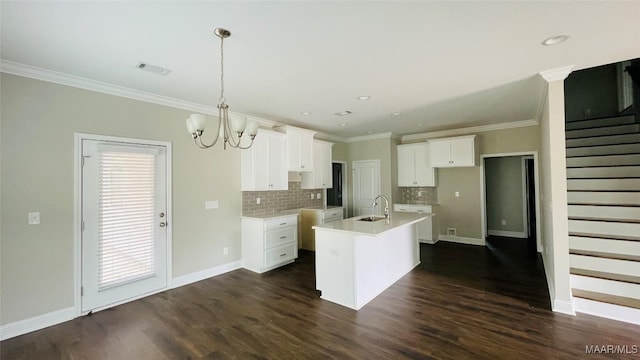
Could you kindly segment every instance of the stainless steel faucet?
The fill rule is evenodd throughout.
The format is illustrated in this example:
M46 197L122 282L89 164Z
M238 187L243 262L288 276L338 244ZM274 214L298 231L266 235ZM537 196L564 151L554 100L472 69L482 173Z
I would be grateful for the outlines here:
M378 205L378 202L377 202L379 198L383 198L385 200L385 204L384 213L385 219L389 220L390 218L389 206L389 202L386 196L385 196L381 194L377 196L376 196L372 204L372 207L374 207Z

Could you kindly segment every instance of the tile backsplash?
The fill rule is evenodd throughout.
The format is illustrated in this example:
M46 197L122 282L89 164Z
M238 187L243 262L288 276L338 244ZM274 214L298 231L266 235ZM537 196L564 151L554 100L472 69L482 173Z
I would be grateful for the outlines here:
M432 187L400 187L402 203L409 204L413 203L416 204L437 204L437 193L436 188Z
M317 199L316 196L320 192L324 198L325 194L324 189L301 189L301 183L297 181L288 181L288 190L272 191L246 191L242 192L242 214L246 216L267 214L290 209L296 209L306 207L312 207L321 206L325 203L323 198ZM257 198L260 198L260 204L255 203ZM310 199L313 193L315 199Z

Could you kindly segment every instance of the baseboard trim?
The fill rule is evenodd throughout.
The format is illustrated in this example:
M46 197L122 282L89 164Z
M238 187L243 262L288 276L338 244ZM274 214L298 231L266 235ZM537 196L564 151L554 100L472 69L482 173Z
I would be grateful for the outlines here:
M575 316L575 313L573 303L570 301L559 300L557 299L553 299L552 304L552 311L569 315Z
M484 239L472 238L449 235L446 235L440 234L438 238L439 241L442 241L458 243L474 245L485 246L485 241Z
M434 244L438 242L438 239L434 240L423 239L419 239L420 244L421 243L430 244Z
M241 261L236 261L229 263L225 264L215 267L180 276L173 278L172 283L172 288L176 288L213 277L232 271L236 270L241 268Z
M640 325L640 309L638 309L611 304L596 301L580 298L573 298L574 307L576 312L602 317L615 320L633 324Z
M64 309L58 310L7 324L0 326L0 341L1 341L41 329L68 321L74 319L76 316L75 307L70 307Z
M497 236L509 237L518 238L527 238L526 234L523 232L506 231L496 230L489 230L487 231L488 235Z

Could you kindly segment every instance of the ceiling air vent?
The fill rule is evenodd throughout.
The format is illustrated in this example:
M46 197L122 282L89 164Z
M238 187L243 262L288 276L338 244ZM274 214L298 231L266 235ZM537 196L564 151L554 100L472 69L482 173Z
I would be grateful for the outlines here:
M171 72L171 70L155 65L150 64L142 62L139 62L135 67L141 70L147 71L152 73L157 74L164 76L165 76Z
M345 116L350 114L353 112L346 110L348 111L343 111L336 113L334 113L334 115L339 116Z

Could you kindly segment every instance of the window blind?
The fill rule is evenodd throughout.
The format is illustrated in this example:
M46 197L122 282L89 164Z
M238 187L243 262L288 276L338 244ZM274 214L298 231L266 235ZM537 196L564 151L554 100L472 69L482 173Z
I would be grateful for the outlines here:
M143 149L139 151L107 145L98 148L99 159L98 198L98 291L155 275L156 270L155 257L155 229L156 215L155 196L157 184L157 175L156 152Z

